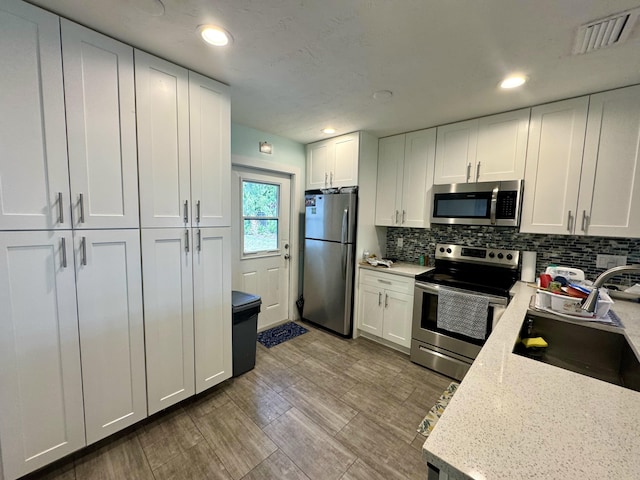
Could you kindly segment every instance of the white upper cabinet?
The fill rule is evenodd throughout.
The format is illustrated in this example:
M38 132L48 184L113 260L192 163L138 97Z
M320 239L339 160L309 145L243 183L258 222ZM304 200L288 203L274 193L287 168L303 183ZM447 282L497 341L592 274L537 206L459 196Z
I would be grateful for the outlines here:
M434 182L436 184L478 182L522 179L524 175L528 133L530 108L524 109L438 127Z
M574 231L585 135L589 102L589 97L581 97L532 108L524 187L524 196L520 231L529 233L570 234Z
M137 162L133 52L131 47L66 20L61 19L64 69L64 87L66 107L70 178L74 228L134 228L139 227Z
M85 438L79 343L71 231L39 231L35 232L0 232L0 440L4 478L8 480L20 477L69 454L85 445Z
M58 17L28 4L14 0L4 0L0 6L0 30L3 36L0 45L0 103L2 110L0 117L0 225L1 230L50 229L71 228L71 215L67 158L67 150L59 23Z
M630 237L640 237L640 85L591 95L589 110L576 222L576 233L584 233L591 235Z
M144 340L139 230L84 230L74 232L74 241L80 341L82 360L82 374L87 444L90 444L137 422L147 416Z
M380 139L379 146L378 177L376 195L376 225L385 226L398 226L422 228L429 227L429 220L432 191L436 138L436 129L429 129Z
M192 226L231 226L231 185L230 132L230 103L228 87L220 83L189 71L189 89L190 123L192 222Z
M140 185L141 227L230 226L230 194L231 163L230 156L230 104L227 86L140 51L136 51L136 91Z
M135 50L136 98L138 137L138 158L140 178L140 214L142 227L182 227L189 224L191 191L189 140L189 87L188 70L143 52Z
M306 190L357 186L358 180L359 142L360 137L359 132L353 133L307 145L307 177Z

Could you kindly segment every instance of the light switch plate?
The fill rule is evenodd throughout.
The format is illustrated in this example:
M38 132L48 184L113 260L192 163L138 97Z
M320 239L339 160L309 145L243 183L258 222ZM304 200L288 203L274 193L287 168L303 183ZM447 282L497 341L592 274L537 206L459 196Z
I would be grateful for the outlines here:
M596 261L596 268L602 268L607 269L612 268L618 266L627 265L627 256L623 255L618 255L598 254Z
M403 237L401 237L397 239L397 247L399 248L403 248Z

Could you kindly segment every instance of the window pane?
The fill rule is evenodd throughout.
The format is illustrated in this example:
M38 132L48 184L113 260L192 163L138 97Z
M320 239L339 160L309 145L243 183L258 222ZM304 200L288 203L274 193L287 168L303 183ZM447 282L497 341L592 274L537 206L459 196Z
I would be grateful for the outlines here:
M254 182L247 181L243 181L243 216L255 216L278 217L279 193L279 186L277 185Z
M278 220L250 220L244 219L244 253L252 253L264 251L271 251L278 250Z

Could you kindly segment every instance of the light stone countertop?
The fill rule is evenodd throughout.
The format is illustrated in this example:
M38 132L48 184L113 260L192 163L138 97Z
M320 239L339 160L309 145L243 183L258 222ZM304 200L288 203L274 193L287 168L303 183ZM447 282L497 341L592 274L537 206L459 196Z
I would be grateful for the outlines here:
M424 459L449 474L450 479L466 478L479 479L640 479L640 393L513 354L512 350L534 290L519 281L512 290L514 297L449 404L434 430L423 446ZM640 304L617 300L611 309L622 319L625 330L637 353L640 349Z
M422 266L414 264L398 262L394 263L389 267L380 266L380 267L373 266L365 262L360 262L359 264L360 268L379 272L392 274L409 277L414 277L419 274L432 270L435 267L429 266Z

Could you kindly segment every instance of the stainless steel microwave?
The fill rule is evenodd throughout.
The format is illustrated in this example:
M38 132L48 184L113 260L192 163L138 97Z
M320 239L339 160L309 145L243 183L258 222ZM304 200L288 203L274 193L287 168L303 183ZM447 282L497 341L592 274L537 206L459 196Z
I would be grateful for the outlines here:
M514 181L507 181L466 183L443 185L433 185L433 208L430 220L432 224L490 225L497 226L519 226L521 210L523 186L523 179Z

